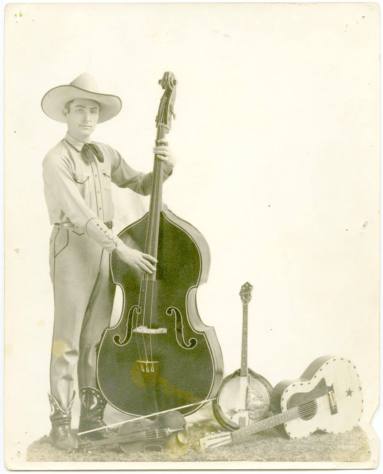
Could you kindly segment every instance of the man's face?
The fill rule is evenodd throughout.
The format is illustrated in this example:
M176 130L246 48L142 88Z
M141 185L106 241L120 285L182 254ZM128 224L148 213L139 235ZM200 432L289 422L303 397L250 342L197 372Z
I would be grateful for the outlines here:
M64 113L66 116L69 134L74 138L80 141L86 141L93 132L97 124L99 116L99 106L97 102L89 99L75 99L66 106Z

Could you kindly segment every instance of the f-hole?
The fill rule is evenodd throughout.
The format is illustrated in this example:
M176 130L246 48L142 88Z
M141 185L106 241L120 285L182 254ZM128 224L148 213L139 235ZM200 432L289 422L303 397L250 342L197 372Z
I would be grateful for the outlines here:
M132 328L137 325L136 324L137 318L141 311L141 307L137 305L133 305L130 309L128 315L126 325L126 332L124 337L121 341L121 336L118 334L113 337L113 339L116 345L120 347L125 345L128 344L132 334Z
M197 344L197 338L191 337L187 342L185 339L183 328L182 314L178 308L174 307L168 307L166 310L166 316L174 316L175 328L175 334L177 342L182 348L187 349L193 349Z

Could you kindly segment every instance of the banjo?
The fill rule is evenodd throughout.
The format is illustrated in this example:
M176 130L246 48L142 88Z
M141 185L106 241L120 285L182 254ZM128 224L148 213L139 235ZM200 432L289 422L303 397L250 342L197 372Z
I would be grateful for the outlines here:
M242 304L242 339L241 368L224 378L216 398L213 402L213 411L217 421L226 429L233 430L247 426L263 418L268 415L270 408L270 403L272 388L271 384L261 375L256 373L248 367L248 306L251 299L252 285L247 282L242 285L240 293Z

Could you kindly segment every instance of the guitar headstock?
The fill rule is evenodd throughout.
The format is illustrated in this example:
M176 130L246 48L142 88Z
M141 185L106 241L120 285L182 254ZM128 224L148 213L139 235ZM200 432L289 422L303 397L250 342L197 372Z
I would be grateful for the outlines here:
M251 295L253 287L249 282L247 282L243 284L239 293L243 304L247 304L249 303L251 299Z

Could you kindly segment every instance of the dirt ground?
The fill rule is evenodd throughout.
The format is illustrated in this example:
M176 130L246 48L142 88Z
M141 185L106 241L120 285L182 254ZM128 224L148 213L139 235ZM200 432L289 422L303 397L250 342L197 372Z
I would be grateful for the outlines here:
M27 461L52 462L56 461L67 462L138 462L181 461L185 462L206 461L256 461L260 462L273 461L318 462L322 461L343 462L359 462L368 461L370 457L370 450L367 437L363 430L358 427L349 432L335 435L323 433L314 434L307 438L295 440L287 439L276 429L254 435L245 443L225 446L212 450L202 451L199 444L200 438L211 432L223 431L215 423L204 421L191 424L181 438L182 443L174 434L162 446L156 445L150 445L145 447L130 444L105 447L89 446L70 453L65 452L55 449L51 444L47 436L36 441L29 446L27 457Z

